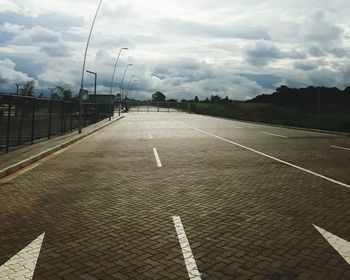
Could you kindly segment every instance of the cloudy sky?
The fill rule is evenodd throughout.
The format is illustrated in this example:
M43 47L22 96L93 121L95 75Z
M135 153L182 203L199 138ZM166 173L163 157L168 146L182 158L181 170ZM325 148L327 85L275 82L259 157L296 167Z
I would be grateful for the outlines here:
M137 97L147 98L157 90L164 92L168 98L187 99L197 96L202 99L213 94L244 100L263 93L272 93L277 86L284 84L293 87L313 85L344 87L350 84L350 2L343 0L272 0L268 1L248 0L243 1L229 0L147 0L104 0L93 33L87 61L87 69L98 73L98 93L109 93L111 78L116 57L121 47L129 47L128 51L122 53L116 74L115 92L118 88L126 64L134 63L126 78L127 83L131 75L136 75L139 82L130 94ZM44 89L58 85L70 88L77 93L79 89L84 50L91 22L100 0L0 0L0 92L15 92L15 84L34 79L38 88ZM85 74L86 89L92 90L93 76Z

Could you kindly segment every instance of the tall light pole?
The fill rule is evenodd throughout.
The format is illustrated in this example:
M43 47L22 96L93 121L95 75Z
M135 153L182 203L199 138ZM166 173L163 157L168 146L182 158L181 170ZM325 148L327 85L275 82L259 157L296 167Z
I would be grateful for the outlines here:
M89 44L91 37L94 25L103 0L101 0L99 4L92 23L89 34L85 50L85 52L82 70L81 86L79 96L79 116L78 133L81 134L82 130L82 118L83 102L83 98L84 80L85 68L87 55Z
M136 79L135 78L131 84L131 88L134 88L132 87L140 81Z
M123 98L123 85L125 76L129 67L133 66L133 64L128 64L125 69L121 83L120 91L121 97L121 101L119 107L119 116L120 114L121 109L121 105Z
M95 76L94 79L95 79L94 82L94 101L96 105L96 101L97 87L97 73L95 72L89 71L87 70L86 72L94 75Z
M120 48L116 61L114 67L111 83L111 87L110 94L111 95L109 101L110 101L109 103L109 107L110 109L109 110L110 112L109 117L110 115L109 120L111 120L111 114L112 116L111 111L112 106L111 102L112 104L113 87L114 80L115 76L115 73L119 59L120 56L122 51L124 50L128 50L128 48L123 47L125 48Z
M126 86L126 90L125 93L126 91L126 95L128 91L130 86L131 80L137 76L135 75L131 75L131 76L128 83L127 88Z

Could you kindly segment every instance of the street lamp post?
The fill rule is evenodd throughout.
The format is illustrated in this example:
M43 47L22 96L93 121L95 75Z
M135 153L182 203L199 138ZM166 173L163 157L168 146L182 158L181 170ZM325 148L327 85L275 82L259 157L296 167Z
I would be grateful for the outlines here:
M111 120L111 114L112 116L111 112L112 104L111 100L113 93L113 86L115 75L115 73L119 59L120 56L122 51L124 50L128 50L128 48L124 48L126 47L120 49L115 63L112 77L111 86L110 95L111 95L109 100L110 102L109 101L109 106L110 110L109 108L110 113L109 116L110 114L109 120Z
M79 116L78 133L81 134L82 132L82 118L83 102L83 98L84 80L85 68L87 55L89 44L91 37L94 25L103 0L101 0L99 4L92 23L89 34L85 50L85 52L82 70L81 86L79 94Z
M97 91L97 74L98 73L87 70L86 72L94 75L94 102L95 118L96 123L97 121L97 111L96 113L97 105L97 95L96 97Z
M125 91L127 95L130 85L130 84L133 78L137 76L135 75L131 75L131 76L128 83L127 88L126 86L126 91Z
M121 97L121 101L119 107L119 115L120 117L121 110L121 106L123 98L123 85L125 76L129 67L133 66L133 64L128 64L125 69L121 83L120 91Z
M94 75L95 76L94 79L95 77L94 84L94 101L96 105L96 101L97 87L97 73L95 72L89 71L87 70L86 72Z

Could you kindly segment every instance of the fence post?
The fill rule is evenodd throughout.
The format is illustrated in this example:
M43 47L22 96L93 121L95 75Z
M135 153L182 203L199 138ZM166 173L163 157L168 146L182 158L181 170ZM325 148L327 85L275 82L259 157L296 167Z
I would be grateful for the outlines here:
M159 113L159 106L160 106L159 102L157 102L157 110Z
M6 144L6 153L10 152L9 151L10 141L9 142L10 138L10 121L11 115L12 99L12 95L9 96L8 111L7 127Z
M192 104L188 103L188 113L191 114L191 105Z
M170 111L170 103L168 101L168 114Z
M33 99L32 112L33 110L32 115L32 120L31 135L31 143L33 146L34 140L34 136L35 122L35 118L36 102L36 98L34 97Z
M52 115L52 99L50 99L49 106L49 124L48 139L52 138L51 137L51 131Z
M150 100L148 103L148 112L149 112Z
M74 102L72 102L71 105L71 115L70 113L71 117L70 124L70 129L72 133L73 130L73 118L74 106Z
M139 103L137 103L138 109L138 113L139 111Z
M63 134L64 130L64 120L65 110L65 106L64 101L62 101L61 120L61 135Z

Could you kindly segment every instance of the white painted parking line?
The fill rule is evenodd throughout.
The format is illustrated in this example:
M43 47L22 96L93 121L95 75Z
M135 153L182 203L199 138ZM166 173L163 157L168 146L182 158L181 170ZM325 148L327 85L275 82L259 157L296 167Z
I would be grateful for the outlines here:
M347 241L315 225L313 225L322 235L333 248L343 257L348 264L350 264L350 242Z
M35 269L45 235L45 232L36 239L22 250L15 255L9 260L0 267L0 279L16 280L21 279L32 279L34 274Z
M260 133L272 136L283 138L287 138L289 137L285 136L277 134L270 133L262 131L260 131Z
M350 151L350 148L343 147L339 146L333 146L335 145L331 146L332 148L345 150Z
M211 133L207 131L203 130L197 128L182 122L175 120L173 120L185 126L193 129L211 136L221 140L239 147L245 149L263 156L279 162L289 166L305 172L313 175L328 181L339 185L350 189L350 185L344 183L328 177L317 173L299 166L277 158L261 152L256 150L240 144L229 140Z
M153 148L154 153L157 163L158 167L162 167L162 163L161 162L156 148Z
M190 280L201 280L201 274L200 274L195 260L192 251L187 237L180 217L178 216L172 216L173 220L177 234L181 248L185 263L188 273Z

